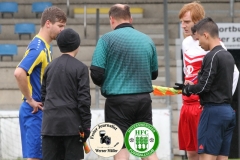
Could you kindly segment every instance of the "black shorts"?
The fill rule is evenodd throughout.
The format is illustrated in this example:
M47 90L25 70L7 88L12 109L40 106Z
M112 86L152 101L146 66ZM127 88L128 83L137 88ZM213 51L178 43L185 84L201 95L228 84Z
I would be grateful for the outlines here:
M115 124L122 130L124 136L129 127L134 124L140 122L145 122L151 124L152 124L152 101L149 93L143 93L145 94L124 95L122 95L107 97L105 105L105 122L109 122ZM125 148L125 146L122 147Z
M79 160L84 158L83 143L81 142L79 142L80 137L78 136L42 136L42 146L43 156L43 160Z

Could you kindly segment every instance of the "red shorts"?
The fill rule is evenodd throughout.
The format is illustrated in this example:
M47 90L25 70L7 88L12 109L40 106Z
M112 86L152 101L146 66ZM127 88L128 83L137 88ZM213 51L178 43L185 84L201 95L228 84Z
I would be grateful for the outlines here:
M195 101L197 102L184 103L181 109L179 123L178 130L179 148L181 150L192 151L196 151L198 150L197 139L197 133L198 125L202 109L200 106L200 102L199 101Z

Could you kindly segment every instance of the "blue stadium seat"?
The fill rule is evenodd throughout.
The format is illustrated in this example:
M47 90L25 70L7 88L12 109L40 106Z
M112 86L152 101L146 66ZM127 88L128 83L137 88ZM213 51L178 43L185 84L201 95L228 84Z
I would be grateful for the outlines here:
M33 2L32 5L32 12L35 13L36 13L36 17L38 17L38 15L42 13L45 9L46 8L52 6L52 2Z
M31 34L35 34L36 30L35 32L35 24L31 23L18 23L16 24L15 25L15 34L19 34L19 39L21 39L21 35L25 34L29 35L29 39L31 39Z
M13 18L14 13L18 12L18 3L16 2L0 2L0 7L1 17L3 18L5 13L10 13L12 16Z
M1 60L2 62L2 57L5 56L11 56L11 60L13 61L13 56L18 54L18 52L17 45L15 44L0 44L0 54Z

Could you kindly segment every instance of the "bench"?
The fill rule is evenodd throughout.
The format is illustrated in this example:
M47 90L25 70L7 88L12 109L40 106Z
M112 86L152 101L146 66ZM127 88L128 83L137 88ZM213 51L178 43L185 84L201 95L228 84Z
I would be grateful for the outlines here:
M141 8L130 8L131 16L134 18L143 18L143 9ZM74 11L74 18L83 18L84 16L84 8L74 8L73 13ZM95 18L96 16L97 8L86 8L86 13L88 18ZM109 16L108 11L109 13L109 8L99 8L99 18L108 18Z

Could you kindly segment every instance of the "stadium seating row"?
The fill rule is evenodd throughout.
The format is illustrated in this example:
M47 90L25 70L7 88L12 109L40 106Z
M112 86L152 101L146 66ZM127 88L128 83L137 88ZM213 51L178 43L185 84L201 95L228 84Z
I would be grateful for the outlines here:
M134 18L143 18L143 10L144 12L143 8L137 7L132 7L134 8L130 8L131 16ZM84 16L84 8L81 8L77 7L76 8L75 7L73 11L74 15L74 18L83 18ZM88 18L92 18L96 17L97 8L86 8L86 13ZM105 18L109 16L108 14L109 10L109 8L100 8L102 7L98 8L99 10L99 16L100 14L99 18Z
M4 14L8 14L7 13L12 15L13 18L15 12L16 14L18 11L18 3L16 2L0 2L0 9L1 17L4 18ZM32 12L35 13L36 13L36 17L38 17L39 13L40 15L46 7L52 6L52 2L33 2L32 5Z
M35 24L27 23L17 23L19 24L15 24L15 33L18 34L19 34L19 39L21 39L21 35L24 34L28 34L29 36L29 38L31 38L31 34L35 33ZM12 61L13 61L13 56L18 54L18 52L17 45L15 44L0 44L0 59L2 62L3 56L10 56ZM0 34L1 32L1 24L0 26Z
M3 55L4 56L10 56L12 61L13 61L13 56L18 54L18 48L16 44L0 44L0 58L2 62Z
M19 35L19 39L21 39L21 36L24 34L29 35L29 39L31 39L31 34L35 34L36 30L35 27L36 29L36 25L33 23L16 23L14 26L14 33ZM2 32L1 29L1 24L0 27L0 33Z
M17 44L10 44L4 43L6 44L0 44L0 61L3 61L3 57L6 56L11 57L11 61L13 61L13 56L18 55L18 50L19 48ZM53 54L53 47L51 43L50 48L51 54Z
M14 27L14 32L15 34L19 34L19 39L21 39L21 37L24 33L25 34L29 35L29 39L31 39L31 34L35 34L36 30L35 29L35 24L31 23L16 23ZM13 60L13 56L18 54L18 46L15 44L0 44L0 59L2 62L3 56L10 56L11 58L11 60ZM14 13L17 13L18 11L18 3L16 2L0 2L0 9L1 17L4 18L4 14L11 14L13 18L14 17ZM35 13L36 13L36 17L43 12L46 7L52 6L52 2L33 2L32 5L32 12ZM1 28L1 24L0 27L0 33L2 32Z
M14 33L19 35L19 37L20 41L23 34L28 35L30 40L32 38L32 34L36 34L36 26L34 23L24 22L26 23L20 22L22 23L16 23L14 26ZM0 2L0 11L2 18L4 18L4 14L11 14L13 18L15 13L19 12L18 11L18 3L16 2ZM17 45L15 44L0 44L0 59L2 62L3 56L11 56L12 61L13 60L13 56L18 54L17 53ZM52 2L33 2L32 5L32 13L36 13L36 17L44 11L44 9L48 7L53 5ZM132 16L140 18L141 17L143 17L143 9L141 8L131 8ZM84 9L82 8L77 8L79 7L75 8L74 9L75 18L81 17L84 13ZM109 8L99 8L100 17L104 17L108 16L108 14ZM87 10L88 17L95 16L96 16L96 8L87 8L86 12ZM1 23L0 25L0 33L2 32L4 33L1 28Z
M30 39L31 39L31 34L35 34L35 24L31 23L18 23L16 24L15 25L15 34L19 34L19 39L21 39L21 35L24 34L28 34ZM12 61L13 61L13 56L18 54L18 48L16 44L0 44L0 60L2 61L4 56L10 56ZM0 33L2 32L1 28L1 24L0 27Z

